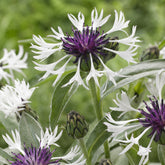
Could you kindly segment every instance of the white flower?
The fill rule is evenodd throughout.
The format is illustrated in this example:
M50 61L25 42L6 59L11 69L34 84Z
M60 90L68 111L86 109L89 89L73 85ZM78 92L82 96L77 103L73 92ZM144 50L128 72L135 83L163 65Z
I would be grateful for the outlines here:
M47 42L40 36L32 36L35 43L31 45L32 50L35 54L34 58L40 62L34 62L37 66L34 68L40 71L46 72L41 79L46 79L50 75L57 75L57 77L53 84L55 85L67 69L68 64L71 62L76 64L77 70L76 74L62 87L76 83L83 86L88 89L90 79L94 79L97 86L100 87L99 81L98 79L103 76L106 76L108 80L113 82L114 85L117 85L114 77L118 74L111 70L104 64L108 58L105 57L115 54L119 55L120 57L129 62L136 63L133 57L136 55L136 51L138 47L137 43L141 41L135 35L136 30L136 26L133 26L131 35L128 35L125 29L129 26L129 21L126 21L123 12L118 13L115 9L115 20L113 26L105 33L98 29L108 22L110 15L103 17L103 8L99 15L95 7L91 13L91 25L85 27L85 19L84 15L80 12L78 14L78 18L71 14L68 14L68 17L74 27L72 30L73 32L73 37L67 33L65 34L59 26L57 31L52 28L53 34L47 36L53 38L56 42ZM66 55L61 54L61 58L54 62L46 64L41 64L42 61L47 59L52 55L56 55L56 51L65 51ZM118 44L125 45L125 50L120 50L120 51L116 48L110 46L112 42ZM115 40L111 38L111 33L114 33L119 31L118 35L119 35L124 32L125 37L118 36ZM88 73L85 78L84 83L80 73L82 69ZM103 65L103 69L99 66ZM68 55L70 58L66 58ZM58 64L58 66L55 65Z
M126 93L127 92L122 91L121 95L121 99L120 100L118 95L120 94L116 94L116 101L115 99L113 100L118 107L110 107L111 110L115 111L119 111L124 112L118 117L120 117L126 113L127 112L132 111L139 112L139 111L131 106L131 101L136 97L133 97L130 101L129 99Z
M9 149L13 150L17 150L23 154L24 154L24 150L22 148L20 136L19 132L16 130L15 129L15 133L12 129L11 134L12 132L12 139L7 133L5 137L5 135L2 135L3 138L8 145L9 147Z
M7 85L3 87L0 91L0 101L1 99L0 106L0 110L5 113L6 117L11 114L16 113L18 115L20 114L17 112L24 110L25 108L25 104L30 103L30 101L29 100L35 89L35 87L31 88L30 89L28 82L27 85L23 79L23 81L15 80L14 83L15 83L14 86Z
M162 124L164 120L164 116L163 116L165 109L165 104L162 102L155 97L148 99L150 100L149 102L145 101L144 103L145 107L145 109L139 109L139 107L136 109L131 106L129 97L128 96L125 92L122 92L120 100L117 94L117 100L114 100L114 101L118 107L112 107L110 108L114 111L120 111L124 113L122 115L129 111L135 111L137 114L139 111L139 118L127 119L118 121L114 120L110 113L106 114L106 116L107 122L103 122L107 127L107 131L112 133L111 137L113 142L114 141L119 142L127 144L120 154L124 154L129 150L135 145L139 149L137 153L141 158L139 161L139 165L144 165L148 162L149 158L149 154L151 151L151 145L153 141L153 139L157 142L159 141L162 135L162 130L164 129L164 125ZM164 76L162 73L162 69L156 76L156 84L157 84L155 88L160 88L160 96L162 89L164 85ZM145 137L148 132L151 138L147 146L147 147L141 145L140 143L144 135ZM138 130L143 127L143 131L140 134L135 137L133 132ZM140 115L144 115L144 118L140 117ZM125 137L123 137L123 134L125 134ZM130 138L128 138L128 135L130 135ZM159 99L161 98L161 96L160 97L159 95ZM157 115L152 115L155 114ZM157 123L159 122L160 124Z
M2 58L0 60L0 80L4 78L9 84L9 78L14 79L14 76L13 71L19 72L23 74L22 69L23 69L27 68L27 64L26 62L28 55L29 54L22 52L24 51L22 46L19 46L19 51L17 55L15 51L15 50L8 51L7 49L4 49L4 54Z
M53 132L50 127L49 130L47 127L45 132L45 134L43 130L41 130L41 135L39 138L37 135L37 140L39 141L41 149L42 148L46 146L49 146L54 145L58 147L60 146L56 143L58 141L62 135L62 131L63 132L62 130L58 135L58 126L56 126Z
M146 86L151 95L155 95L154 96L159 98L160 102L162 99L162 95L161 97L162 93L162 90L165 84L165 70L163 69L162 69L156 73L156 75L155 79L149 79L149 80L146 84Z
M65 155L60 157L53 157L52 159L58 160L59 159L65 160L67 163L63 163L61 164L70 165L85 165L86 159L85 161L84 156L81 152L80 149L76 144L76 146L71 148L69 152ZM77 158L76 159L76 160L73 159Z

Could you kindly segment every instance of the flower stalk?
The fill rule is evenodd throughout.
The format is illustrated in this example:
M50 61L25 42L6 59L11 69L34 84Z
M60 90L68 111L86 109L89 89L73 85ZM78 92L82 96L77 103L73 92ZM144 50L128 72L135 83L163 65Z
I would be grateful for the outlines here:
M103 115L102 102L100 94L100 88L95 85L95 82L92 77L89 82L89 85L93 101L94 107L96 114L98 122L99 121L103 118ZM110 158L110 150L109 146L108 141L105 141L104 144L104 148L105 158Z
M88 152L86 148L86 146L84 142L84 140L85 139L82 138L78 139L78 140L81 147L82 151L83 152L86 159L86 165L91 165L91 161L90 161L88 156Z

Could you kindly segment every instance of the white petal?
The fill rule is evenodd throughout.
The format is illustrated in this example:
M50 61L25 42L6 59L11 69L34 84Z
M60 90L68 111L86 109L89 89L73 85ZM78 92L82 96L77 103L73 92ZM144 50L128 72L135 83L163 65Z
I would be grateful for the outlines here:
M125 18L123 12L120 12L120 13L119 17L118 14L116 10L115 11L115 20L112 28L107 32L105 33L107 34L117 31L124 31L125 32L123 29L127 28L129 23L129 21L126 21L125 23Z
M107 22L111 15L109 15L104 18L103 17L103 10L102 8L99 18L98 15L96 8L92 10L91 14L91 18L93 30L96 30L97 27L101 27L102 26Z
M80 11L78 14L78 19L74 16L72 14L68 14L68 17L69 19L76 28L80 31L84 30L83 29L84 21L85 20L84 16Z
M12 129L12 133L11 131L13 139L10 139L12 138L8 136L10 135L6 134L6 136L2 135L3 138L7 144L8 144L10 149L13 150L17 150L21 152L23 155L24 153L24 152L21 145L21 141L19 132L16 130L15 129L15 133Z
M41 135L39 138L37 135L37 139L40 143L40 147L42 148L46 146L50 146L52 145L59 146L56 142L59 140L62 135L63 131L60 131L59 135L58 133L58 126L56 126L53 132L50 127L49 130L47 127L45 133L44 133L42 129L41 131Z
M94 67L92 57L92 55L90 54L91 68L89 73L86 78L86 82L88 86L90 84L88 83L91 78L93 78L95 82L98 87L100 86L98 81L98 77L101 77L103 74L99 71L97 71Z
M103 48L106 50L114 53L117 54L122 58L128 62L136 63L137 62L133 59L133 55L134 56L138 53L134 52L136 51L138 47L136 45L135 47L132 45L130 46L129 47L127 50L123 51L118 51L107 48Z
M86 89L89 89L85 84L82 78L81 79L80 70L80 65L81 57L78 61L78 63L77 70L75 74L69 81L70 82L68 82L62 86L65 87L73 83L78 83L78 87L79 85L83 85Z

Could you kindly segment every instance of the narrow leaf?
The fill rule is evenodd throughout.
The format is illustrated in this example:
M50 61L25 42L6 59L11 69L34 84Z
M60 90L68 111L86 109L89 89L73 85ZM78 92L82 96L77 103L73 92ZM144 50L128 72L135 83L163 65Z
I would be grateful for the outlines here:
M77 85L77 84L70 85L65 87L61 87L65 84L70 80L74 73L69 73L71 74L66 75L55 88L52 99L51 108L50 119L51 127L54 128L58 121L61 115L65 108L71 97L76 91L78 86Z
M39 143L36 137L36 135L40 137L41 130L41 126L40 125L33 117L26 113L23 113L23 114L20 120L19 127L21 139L21 142L26 145L26 147L30 146L32 145L37 147L38 145L39 147Z
M110 137L111 133L107 132L106 128L107 130L107 128L104 124L104 123L106 120L105 118L100 121L99 122L89 136L89 137L86 144L88 152L89 159L90 159L94 158L94 154L103 143Z
M158 46L159 50L161 50L164 46L165 48L165 40L163 40Z

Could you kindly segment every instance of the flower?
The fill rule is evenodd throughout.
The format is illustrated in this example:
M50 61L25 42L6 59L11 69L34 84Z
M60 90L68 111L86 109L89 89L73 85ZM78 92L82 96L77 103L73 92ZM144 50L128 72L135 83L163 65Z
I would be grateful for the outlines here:
M164 129L165 127L165 105L162 99L161 104L154 96L154 99L150 98L149 97L150 102L149 103L144 101L146 109L138 109L139 113L144 116L138 119L133 119L122 121L115 121L112 117L110 113L106 115L108 122L104 122L104 123L107 127L107 132L112 132L112 136L113 140L124 143L128 144L120 154L124 154L125 153L133 147L133 145L137 145L139 148L139 150L137 154L141 156L141 160L139 164L139 165L144 164L149 161L148 160L149 156L149 152L151 152L151 144L153 140L162 144L164 144L163 135L161 135L165 133ZM152 138L151 139L147 147L142 146L139 144L139 140L148 132L151 132L147 135ZM132 129L131 133L132 132L144 127L144 131L138 136L134 138L134 137L133 133L130 138L129 140L128 135L128 134L131 129ZM125 139L127 140L117 139L121 136L118 136L124 133L125 131ZM136 112L133 107L132 110L133 111L137 113L137 109ZM125 113L130 111L130 108L127 112L126 110Z
M0 91L0 101L1 99L0 105L0 109L6 116L16 113L19 117L19 112L25 110L26 106L27 103L31 103L30 102L29 100L35 89L35 87L31 88L30 89L28 82L26 85L26 82L24 80L20 81L19 80L15 80L14 82L14 86L7 85L3 87L2 88Z
M165 131L165 106L164 101L162 98L162 90L165 84L164 81L164 71L163 69L159 71L156 73L155 78L151 80L154 82L152 85L147 83L146 85L149 92L151 92L151 96L147 96L149 97L149 101L143 101L143 104L139 104L139 107L135 108L131 106L131 103L132 99L130 99L126 92L121 91L121 96L119 99L119 94L116 95L117 100L113 100L117 106L118 107L111 107L109 108L113 111L121 111L121 115L117 118L119 118L123 117L126 120L121 120L117 121L113 119L113 118L110 112L105 117L108 121L103 123L107 126L107 131L112 133L111 137L113 141L121 142L126 144L125 148L124 148L120 154L123 154L130 150L135 144L138 148L137 154L142 157L141 158L139 162L139 165L143 165L147 163L149 159L149 154L151 151L151 145L153 141L164 145L165 143L164 139ZM140 145L140 141L146 134L150 139L148 145L144 146ZM127 119L128 115L124 116L125 114L130 112L131 110L131 116L134 113L140 117L138 118ZM140 130L139 129L143 131L138 135L137 136L137 132L136 133L136 137L135 137L133 132L134 132L138 130ZM156 94L156 96L153 96L152 94Z
M153 136L155 133L155 141L159 141L161 137L162 133L165 133L165 129L164 131L165 125L165 105L163 101L163 98L162 100L160 104L159 104L157 99L154 97L153 101L150 97L151 106L150 106L145 102L144 102L146 106L147 112L142 109L140 109L141 113L141 114L145 116L145 118L139 119L139 122L145 127L151 127L152 129L151 134L150 132L149 136Z
M77 18L71 14L68 14L68 17L75 28L72 28L73 36L68 34L68 32L65 36L60 26L57 31L52 28L53 35L49 35L48 37L51 37L57 41L50 43L45 41L41 36L32 36L35 43L31 45L32 50L36 55L33 57L37 60L41 60L38 62L34 62L36 65L35 69L40 71L44 71L46 73L39 80L46 79L50 75L57 75L57 77L53 84L54 85L56 84L66 70L69 63L71 61L76 64L77 70L75 74L64 86L70 85L76 83L79 85L83 85L87 90L89 85L88 83L91 78L93 78L98 87L99 85L98 78L105 75L109 81L111 81L116 84L114 77L117 73L108 68L105 64L107 60L111 59L117 54L122 58L130 62L136 63L132 56L135 56L138 46L136 43L141 41L135 35L136 30L136 26L133 26L131 35L128 35L125 29L128 27L129 21L125 21L124 15L122 12L118 13L115 9L115 20L113 25L111 29L106 32L102 31L101 28L107 22L111 15L109 15L104 18L103 15L103 10L101 10L100 16L95 8L91 13L91 26L85 26L85 19L84 15L80 12L78 14L78 18ZM63 51L66 54L61 54L61 58L54 62L46 64L42 64L43 61L59 51ZM126 37L121 39L118 37L112 37L111 34L116 32L125 33ZM83 82L80 71L84 71L88 74L86 77L86 84ZM127 46L126 50L118 51L118 47L119 43Z
M19 51L17 55L15 51L16 50L12 50L8 52L8 50L6 49L4 49L4 54L2 58L0 60L0 80L2 80L4 78L7 82L8 84L9 82L9 78L14 79L13 71L15 71L19 72L23 74L22 70L20 69L24 69L27 68L27 64L26 61L28 56L27 55L29 54L22 52L24 51L22 46L19 46Z
M49 130L47 127L45 132L45 134L43 130L41 130L41 137L36 136L38 140L40 143L40 147L42 148L47 145L50 146L50 145L54 145L58 147L60 146L56 143L58 141L62 135L63 131L62 131L57 135L58 130L58 126L56 126L53 132L50 127Z
M17 165L23 165L21 164L28 165L34 164L37 165L46 165L50 164L57 165L55 164L72 165L85 165L86 160L84 159L84 155L81 153L80 148L76 145L77 146L71 148L69 152L65 155L57 157L53 156L53 154L55 150L51 151L50 149L51 145L55 145L56 147L60 147L55 142L61 137L62 131L57 135L57 131L58 127L56 127L53 132L52 132L50 128L46 128L46 130L44 134L42 129L41 132L41 137L36 136L36 138L40 141L40 145L38 147L33 144L32 143L30 147L26 147L26 143L21 141L21 136L18 130L12 131L12 138L7 134L2 136L5 141L8 145L9 147L9 151L8 149L9 155L12 151L12 155L14 155L12 160L6 160L10 163L8 164ZM21 145L24 143L24 146Z

